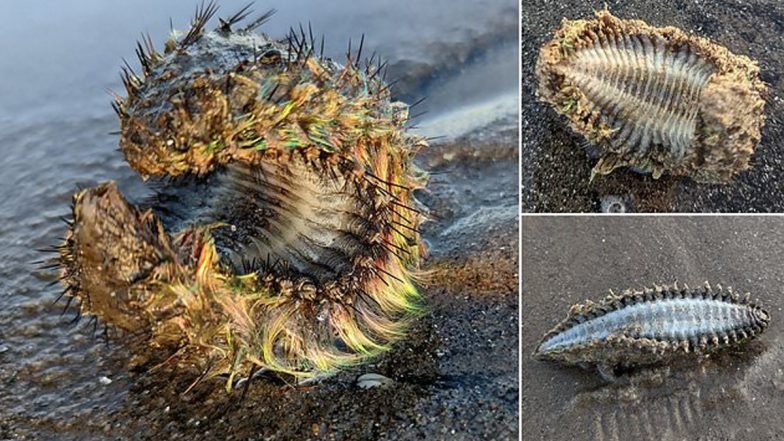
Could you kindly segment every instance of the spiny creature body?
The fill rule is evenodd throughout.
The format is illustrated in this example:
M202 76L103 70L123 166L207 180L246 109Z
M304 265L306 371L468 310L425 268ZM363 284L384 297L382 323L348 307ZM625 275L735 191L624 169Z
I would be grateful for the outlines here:
M628 290L619 295L612 294L598 303L589 302L574 305L565 319L543 337L534 354L537 359L555 361L573 365L595 365L605 372L611 372L617 368L629 368L660 363L677 358L692 356L698 357L725 348L743 343L763 332L769 324L770 316L765 310L749 301L749 295L739 296L730 289L712 288L707 282L703 288L691 289L687 286L665 286L639 291Z
M596 20L565 20L553 39L541 48L537 66L538 96L568 118L570 126L596 146L600 157L591 174L607 174L620 167L629 166L658 178L664 171L673 175L689 176L699 182L728 182L733 176L749 167L749 161L760 138L763 125L766 87L760 79L758 64L745 56L732 54L729 50L706 39L690 35L674 27L655 28L639 20L620 20L605 10L596 13Z
M272 15L266 14L242 28L237 26L250 13L248 6L209 32L205 27L218 8L211 3L200 8L187 34L172 33L163 53L157 52L148 37L136 50L144 73L137 76L128 66L122 73L128 97L117 97L113 107L121 119L121 150L133 169L145 177L157 178L161 187L150 203L132 206L111 182L78 192L73 199L73 219L59 253L67 293L81 300L80 310L142 338L148 348L172 352L166 363L195 373L199 380L227 374L230 389L236 376L247 376L260 369L289 374L301 379L324 375L379 354L400 338L419 308L419 296L413 282L424 249L417 230L423 215L411 193L424 185L426 177L412 165L411 158L426 141L406 132L409 106L392 100L375 55L360 66L361 47L341 65L319 54L311 30L292 31L286 40L276 41L252 31Z

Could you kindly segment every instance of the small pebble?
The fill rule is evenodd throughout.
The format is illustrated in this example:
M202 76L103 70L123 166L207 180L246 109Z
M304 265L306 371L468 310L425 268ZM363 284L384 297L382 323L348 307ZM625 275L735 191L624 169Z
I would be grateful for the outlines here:
M99 383L101 383L103 385L108 385L112 383L112 381L109 377L105 376L103 376L99 378Z
M364 389L368 389L378 387L384 387L389 385L394 384L394 380L379 374L372 373L364 374L357 378L357 384L360 388Z
M601 198L601 211L604 213L625 213L630 211L628 205L623 197L619 196L611 195L606 195Z

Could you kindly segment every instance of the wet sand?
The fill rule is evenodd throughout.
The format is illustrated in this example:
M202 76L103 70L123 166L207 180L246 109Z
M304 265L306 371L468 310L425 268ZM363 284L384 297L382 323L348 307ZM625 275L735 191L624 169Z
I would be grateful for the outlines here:
M585 141L569 129L564 119L546 104L535 99L536 82L533 71L540 46L550 39L563 18L592 18L594 11L604 8L605 1L568 0L564 1L532 0L523 2L522 21L522 210L526 212L596 212L601 210L601 198L610 195L622 197L629 211L650 212L783 212L784 208L784 129L781 116L784 111L784 57L781 50L784 45L784 3L773 0L704 0L700 1L668 0L607 1L610 11L616 16L626 19L641 19L654 26L674 26L710 39L738 54L743 54L759 61L761 77L770 87L766 108L767 121L762 133L762 140L752 159L752 168L741 174L729 185L703 185L690 180L664 176L658 180L621 169L606 176L598 176L590 183L590 171L596 160L590 160L583 147Z
M784 327L784 296L781 289L784 279L780 267L784 245L784 219L775 217L543 217L523 217L522 294L522 382L523 440L704 440L772 440L784 437ZM606 384L595 372L537 361L530 356L542 335L565 317L570 306L588 299L597 300L614 291L677 281L694 287L707 281L751 293L772 315L772 325L761 337L743 348L719 354L700 364L683 363L676 366L640 370L627 379L631 384Z

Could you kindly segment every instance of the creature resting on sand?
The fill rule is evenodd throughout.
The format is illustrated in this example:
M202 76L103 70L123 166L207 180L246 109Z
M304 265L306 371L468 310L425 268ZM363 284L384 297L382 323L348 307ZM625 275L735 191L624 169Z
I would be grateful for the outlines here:
M723 46L673 27L656 28L640 20L622 20L605 10L597 12L594 20L564 20L552 39L541 48L537 64L538 96L566 118L570 127L590 143L598 160L591 175L606 175L618 168L629 167L657 178L665 173L675 176L687 176L702 183L728 183L737 175L750 167L751 158L761 139L765 119L764 108L768 88L760 78L758 64L747 56L733 54Z
M211 4L200 8L187 34L172 33L163 53L156 52L149 37L136 48L144 75L122 70L128 98L117 98L113 106L121 121L120 148L134 171L161 184L154 199L138 206L131 205L111 182L81 191L73 197L73 219L58 252L67 295L80 299L80 311L142 338L145 348L168 357L166 363L203 379L227 374L229 389L238 376L251 376L258 368L292 375L299 379L322 376L380 353L401 337L418 310L419 296L413 282L424 249L417 229L423 218L412 193L425 184L426 176L412 165L412 157L426 142L406 132L409 105L393 101L381 74L385 66L371 59L360 63L362 44L343 66L319 54L312 33L301 28L280 42L252 32L272 14L267 14L239 28L249 13L248 6L209 32L205 27L218 8Z

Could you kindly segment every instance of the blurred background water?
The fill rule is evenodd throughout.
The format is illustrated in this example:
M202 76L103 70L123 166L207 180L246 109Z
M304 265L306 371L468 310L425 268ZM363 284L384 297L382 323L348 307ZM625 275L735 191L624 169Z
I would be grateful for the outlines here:
M273 7L278 12L261 30L272 36L284 36L290 27L311 23L315 33L325 34L328 56L341 60L350 38L356 43L364 32L366 54L376 51L391 62L390 75L405 78L397 90L409 99L426 92L432 111L443 111L472 102L486 101L517 90L517 5L507 0L460 1L436 0L426 2L386 0L367 2L341 0L322 3L306 0L292 0L284 2L257 2L254 7L258 15ZM170 16L176 29L186 29L195 8L195 1L163 2L144 0L131 3L90 0L69 3L35 0L4 4L4 25L0 31L0 70L3 80L0 84L0 120L6 127L54 118L104 117L109 115L107 89L122 90L118 72L123 57L135 63L134 42L144 32L149 32L160 49L168 34ZM245 0L221 1L219 16L228 16L246 4ZM445 87L446 80L459 75L463 80Z

